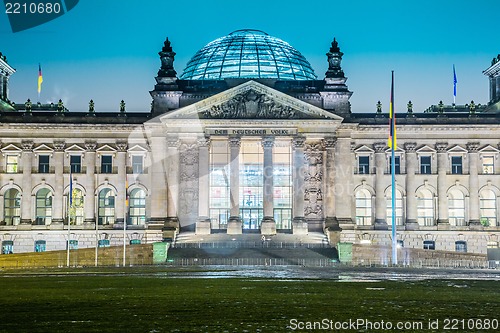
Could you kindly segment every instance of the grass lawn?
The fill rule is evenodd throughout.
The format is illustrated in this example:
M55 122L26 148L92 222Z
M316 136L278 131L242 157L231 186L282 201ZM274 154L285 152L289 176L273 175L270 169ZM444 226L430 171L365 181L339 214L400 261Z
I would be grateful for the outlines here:
M340 282L333 280L291 280L240 278L190 278L187 272L184 277L171 277L173 269L159 274L146 270L146 274L138 270L132 270L126 274L111 271L90 275L80 270L47 274L31 274L20 273L0 275L0 332L291 332L291 319L307 322L327 319L336 322L360 319L367 319L373 322L415 321L423 323L425 329L403 330L407 332L442 332L445 318L466 319L475 318L500 320L500 283L493 281L449 280L358 282ZM440 319L439 329L428 331L428 321ZM460 332L479 332L479 329L459 329ZM305 328L304 332L313 331ZM363 330L369 332L377 330Z

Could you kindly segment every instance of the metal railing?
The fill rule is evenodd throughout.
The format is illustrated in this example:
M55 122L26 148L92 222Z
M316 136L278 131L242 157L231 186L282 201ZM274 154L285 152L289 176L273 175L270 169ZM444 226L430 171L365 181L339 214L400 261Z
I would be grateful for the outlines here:
M327 239L325 239L320 243L313 243L291 242L265 241L257 241L253 242L249 241L237 241L215 242L180 243L176 242L172 244L171 248L186 249L209 248L276 248L280 249L305 248L311 249L312 248L331 248L330 244L329 244Z

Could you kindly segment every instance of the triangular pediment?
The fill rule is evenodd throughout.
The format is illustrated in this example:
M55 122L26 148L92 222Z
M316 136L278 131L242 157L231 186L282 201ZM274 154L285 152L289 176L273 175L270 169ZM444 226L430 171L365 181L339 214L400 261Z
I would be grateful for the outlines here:
M416 150L416 152L419 154L423 154L436 153L436 150L433 148L427 145L425 145Z
M13 144L10 144L5 147L1 149L2 153L18 153L22 152L22 149Z
M395 153L401 154L405 152L404 149L403 149L398 146L395 150ZM391 150L393 149L389 148L385 150L386 153L390 153L393 151Z
M107 153L105 152L111 153L115 153L117 150L109 145L107 143L96 150L99 153Z
M480 153L499 153L500 151L496 148L490 145L488 145L479 150Z
M374 153L374 150L366 145L361 145L361 146L355 149L354 151L356 154L365 153Z
M455 146L449 149L448 152L449 153L467 153L467 149L464 148L458 145L455 145Z
M54 150L48 146L44 144L41 144L33 150L36 153L52 153Z
M142 146L138 145L131 146L128 150L129 153L147 153L148 151L147 149Z
M168 119L267 119L271 120L282 119L328 119L341 121L342 118L313 105L307 103L255 81L247 81L247 82L188 106L172 111L160 116L160 121L165 121Z
M85 152L85 149L81 147L76 144L74 144L72 145L66 149L65 150L66 152L81 153Z

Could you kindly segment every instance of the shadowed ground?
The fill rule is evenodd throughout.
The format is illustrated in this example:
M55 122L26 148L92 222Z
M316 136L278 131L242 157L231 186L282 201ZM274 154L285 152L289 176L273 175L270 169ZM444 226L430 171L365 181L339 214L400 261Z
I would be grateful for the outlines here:
M252 267L231 270L226 267L207 270L200 268L133 267L129 268L113 268L10 272L0 276L0 332L291 332L291 319L299 321L319 321L326 319L336 322L363 319L396 323L400 321L422 322L424 329L403 330L407 332L442 332L445 318L468 319L499 319L500 298L499 277L496 271L435 271L367 269L295 268L271 268L259 269ZM440 329L428 331L428 321L440 319ZM461 330L467 332L480 332L479 328Z

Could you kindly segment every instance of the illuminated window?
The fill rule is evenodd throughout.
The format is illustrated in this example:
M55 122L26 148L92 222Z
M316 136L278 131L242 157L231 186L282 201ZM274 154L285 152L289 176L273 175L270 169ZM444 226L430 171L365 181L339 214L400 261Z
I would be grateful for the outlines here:
M83 192L77 188L73 188L71 201L70 205L70 198L68 194L68 199L69 215L71 218L71 224L75 225L75 224L79 225L83 224L84 220L84 199Z
M37 252L45 252L46 250L46 241L44 240L36 240L35 242L35 246L34 251Z
M99 191L98 214L98 225L105 225L114 224L115 218L115 197L111 189L106 188Z
M456 226L465 226L465 199L464 195L460 190L456 189L451 189L448 194L448 205L449 221L451 225Z
M7 155L6 158L6 172L9 173L17 173L18 171L18 156L16 155Z
M492 156L483 156L482 159L483 165L482 163L483 170L483 174L493 174L494 172L494 157Z
M277 229L291 229L292 215L292 183L291 154L291 148L290 141L276 141L273 150L273 186L274 196L273 200L274 208L274 217Z
M14 249L13 248L13 241L8 240L6 241L2 241L2 254L12 254Z
M424 226L430 226L434 225L434 200L432 192L428 189L422 188L417 193L417 217L419 225Z
M356 222L357 225L372 225L372 202L371 195L369 191L365 189L361 189L357 191L355 196Z
M210 187L209 210L212 229L226 229L230 213L230 162L229 143L225 141L212 140L211 144L210 155L210 173L209 177Z
M144 225L146 220L146 194L144 190L135 188L131 191L129 199L129 224L136 225Z
M255 140L241 141L239 160L240 172L239 176L240 180L239 194L240 208L240 213L244 229L259 229L263 216L263 149L260 141Z
M17 225L20 223L21 209L21 194L17 189L11 188L5 192L4 197L4 221L6 225Z
M39 190L36 194L36 217L35 224L40 225L47 225L51 223L52 217L52 194L50 190L45 188Z
M485 226L497 226L497 198L495 192L489 189L485 189L480 192L480 205L481 223Z
M403 217L403 197L402 192L396 189L395 193L396 193L395 207L396 213L396 225L402 225L404 224ZM387 201L386 214L386 220L388 224L392 224L392 191L390 187L387 192L387 198L386 203Z

